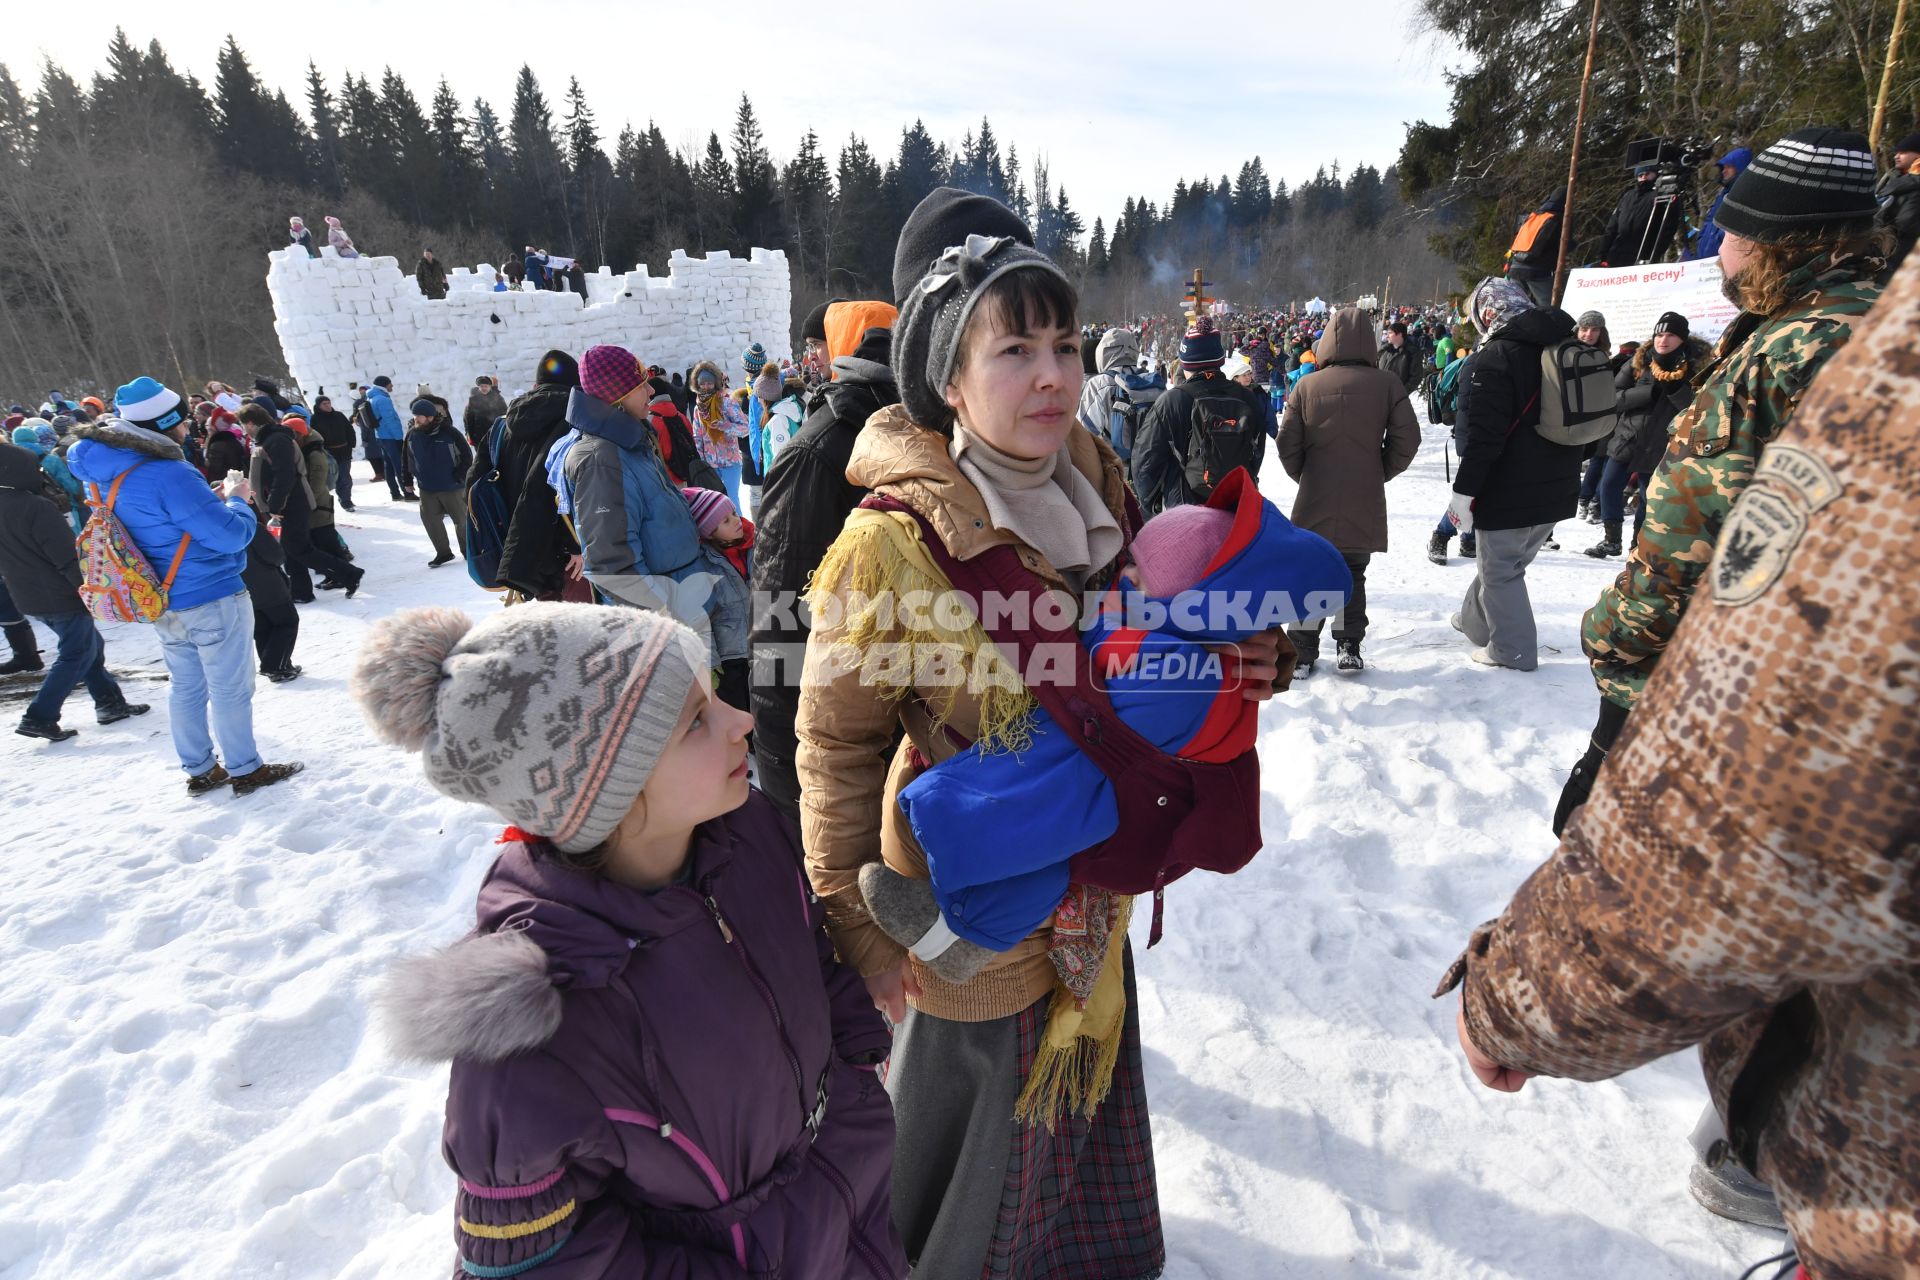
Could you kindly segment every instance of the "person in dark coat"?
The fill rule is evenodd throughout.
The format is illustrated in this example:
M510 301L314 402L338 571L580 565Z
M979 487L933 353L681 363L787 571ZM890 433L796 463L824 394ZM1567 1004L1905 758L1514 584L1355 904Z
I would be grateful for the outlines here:
M320 437L334 464L333 477L339 508L349 512L356 510L351 500L352 484L351 472L355 445L355 434L350 418L334 408L331 398L323 395L315 398L311 427Z
M481 448L497 420L507 412L507 402L490 376L482 375L477 378L463 412L462 425L469 443L476 449Z
M1652 337L1616 375L1616 427L1604 446L1605 467L1597 491L1603 529L1602 541L1584 553L1598 559L1622 554L1626 496L1630 491L1640 496L1635 508L1635 536L1644 520L1646 485L1667 451L1672 420L1692 401L1694 390L1692 378L1708 365L1713 351L1702 339L1691 336L1688 318L1675 311L1660 316Z
M78 593L82 580L73 531L33 453L10 443L0 443L0 576L18 614L37 619L57 636L58 649L16 730L20 735L62 742L78 733L59 724L64 703L74 687L84 681L94 703L97 722L106 725L147 712L149 706L129 703L105 666L104 641Z
M424 248L416 265L416 281L421 293L430 300L445 299L448 289L446 269L436 258L431 248Z
M750 638L753 656L750 693L758 783L769 799L797 823L799 808L795 723L800 695L799 675L810 627L797 603L812 574L867 491L845 475L855 442L869 417L900 400L890 361L890 328L867 328L854 350L831 361L832 378L810 397L807 418L777 456L765 479L756 512L757 546L752 583L758 606Z
M353 675L353 691L380 738L422 754L427 783L449 796L490 806L508 826L479 891L474 932L448 949L402 962L381 992L390 1039L405 1059L451 1062L442 1153L459 1178L456 1240L462 1273L526 1278L787 1276L788 1280L900 1280L909 1269L890 1201L895 1121L878 1071L890 1037L858 973L835 958L820 900L806 890L798 832L747 781L749 717L711 697L700 639L660 612L528 602L474 622L450 609L408 610L378 624Z
M1678 200L1659 204L1654 189L1657 172L1656 166L1643 166L1635 173L1635 183L1622 194L1609 220L1604 233L1601 264L1613 267L1625 267L1662 260L1679 230L1683 217Z
M451 422L443 404L430 397L420 397L410 405L412 419L405 438L406 453L418 484L420 517L436 552L428 567L437 568L456 559L445 532L445 521L452 520L461 556L467 549L466 485L474 460L474 452Z
M332 581L343 585L349 598L357 591L366 571L316 546L311 539L312 504L308 491L306 462L292 430L272 419L259 405L246 405L238 416L264 458L260 483L254 491L255 510L281 518L280 544L288 562L288 571L296 601L310 601L314 593L310 570L319 572Z
M1521 284L1538 305L1550 305L1554 275L1557 270L1567 191L1562 185L1523 221L1507 254L1506 276Z
M1132 478L1138 500L1147 514L1202 500L1207 495L1194 493L1187 479L1188 449L1201 399L1231 399L1242 402L1251 417L1255 439L1247 467L1256 480L1268 440L1263 426L1272 420L1271 398L1254 387L1242 387L1221 371L1226 359L1222 339L1210 318L1200 317L1182 340L1179 357L1184 376L1157 399L1138 430L1132 461Z
M1888 280L1920 237L1920 130L1903 137L1896 145L1889 173L1883 180L1877 195L1882 201L1874 223L1891 231L1895 240L1883 278Z
M258 529L249 545L241 576L253 605L253 639L261 675L276 683L291 681L302 673L291 661L299 630L299 619L286 570L288 564L278 541L257 511Z
M1422 383L1426 370L1417 350L1408 340L1405 322L1393 321L1388 325L1386 339L1377 352L1377 367L1392 374L1410 396ZM1320 367L1325 368L1324 361Z
M483 439L476 455L476 475L498 469L502 494L510 517L502 552L499 583L529 599L592 602L593 595L583 576L579 544L571 521L559 514L556 493L548 472L548 456L555 443L569 431L566 410L571 391L579 385L578 365L574 358L558 349L547 352L536 370L534 388L513 401L506 410L507 430L501 458L492 458Z
M715 470L700 453L695 442L692 425L673 394L671 385L656 376L648 380L652 393L650 416L668 472L681 487L700 487L726 493L724 484Z
M1484 341L1468 366L1467 383L1460 396L1455 432L1462 448L1448 513L1460 531L1477 533L1476 576L1453 623L1476 647L1471 657L1480 664L1530 671L1537 667L1537 634L1524 572L1551 534L1555 523L1572 515L1576 508L1584 447L1553 443L1538 433L1542 349L1574 334L1574 319L1560 308L1538 308L1519 283L1489 276L1476 289L1469 302L1470 317Z
M231 413L209 401L204 407L207 411L206 424L207 431L203 472L211 484L218 484L230 471L248 475L250 449L243 430Z

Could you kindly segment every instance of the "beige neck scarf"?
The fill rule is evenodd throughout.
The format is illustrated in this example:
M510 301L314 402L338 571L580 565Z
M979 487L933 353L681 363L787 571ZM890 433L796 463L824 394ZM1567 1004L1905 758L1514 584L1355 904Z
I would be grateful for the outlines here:
M1039 553L1077 589L1091 573L1107 565L1120 551L1123 539L1120 527L1093 485L1073 466L1068 446L1064 443L1056 454L1038 459L1021 459L998 450L963 425L956 422L949 455L981 494L995 528L1011 533Z

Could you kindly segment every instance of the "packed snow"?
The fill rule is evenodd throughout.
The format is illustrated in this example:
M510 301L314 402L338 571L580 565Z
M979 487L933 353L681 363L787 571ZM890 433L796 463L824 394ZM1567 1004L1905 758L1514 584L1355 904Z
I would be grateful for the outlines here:
M1691 1053L1597 1086L1538 1079L1515 1097L1482 1090L1466 1072L1454 1039L1454 1002L1428 995L1469 934L1553 847L1547 819L1597 707L1577 641L1578 617L1619 565L1581 556L1599 530L1568 521L1529 575L1544 651L1536 674L1477 668L1448 624L1473 563L1429 564L1423 544L1446 499L1441 428L1429 427L1414 467L1388 487L1394 550L1374 559L1365 675L1320 674L1263 711L1265 851L1233 879L1194 875L1168 891L1165 941L1147 952L1142 910L1136 943L1155 1145L1173 1280L1250 1277L1728 1277L1781 1248L1781 1236L1712 1219L1685 1192L1689 1133L1707 1096ZM298 682L258 685L256 723L265 758L304 760L305 774L250 797L187 798L169 745L162 666L150 627L109 627L108 661L153 713L102 730L77 690L65 716L82 734L64 745L0 738L8 871L0 897L0 1274L9 1280L196 1276L330 1280L446 1275L452 1267L452 1178L438 1151L446 1073L391 1062L369 1012L370 994L393 960L460 936L501 822L427 788L414 761L373 741L347 694L347 675L369 623L405 605L499 606L452 565L433 572L414 506L390 503L360 463L359 508L341 526L369 576L355 601L328 594L302 611ZM0 691L6 716L17 715L38 677L10 677ZM1287 510L1293 489L1269 452L1263 489Z

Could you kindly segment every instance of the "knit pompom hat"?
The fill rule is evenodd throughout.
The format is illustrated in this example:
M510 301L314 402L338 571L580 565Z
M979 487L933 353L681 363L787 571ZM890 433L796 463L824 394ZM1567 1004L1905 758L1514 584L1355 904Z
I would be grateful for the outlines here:
M427 782L447 796L486 805L510 824L572 853L587 852L607 837L631 808L675 731L694 681L705 676L706 646L690 629L663 613L534 601L490 615L477 624L458 610L441 607L414 608L391 615L371 628L351 678L351 690L378 737L409 752L420 752Z
M1195 585L1230 533L1235 516L1231 511L1196 505L1185 505L1169 509L1143 524L1129 548L1144 592L1153 597L1171 597Z
M892 339L893 366L902 403L916 424L945 431L954 415L945 398L968 323L977 304L994 282L1014 270L1042 270L1068 281L1058 266L1031 246L1031 236L1015 214L994 200L942 187L925 198L906 222L896 256L896 288L909 253L916 256L923 250L909 247L909 241L924 247L943 240L946 248L934 250L927 267L902 297Z
M768 357L763 345L757 342L750 345L742 354L742 365L749 378L756 376L765 367Z
M764 402L770 404L780 399L784 393L784 384L778 369L764 369L753 383L752 394Z
M633 353L622 347L607 345L598 345L588 349L579 363L579 383L581 391L608 403L616 403L647 381L646 366Z
M725 520L737 514L733 504L726 494L701 487L688 487L681 490L688 503L700 537L704 539L712 535Z
M1179 351L1179 362L1185 370L1196 371L1219 368L1225 360L1224 344L1213 320L1205 315L1196 319L1183 337Z
M183 401L180 395L151 377L139 377L119 388L115 395L115 411L118 416L136 425L163 432L184 421Z
M1864 226L1876 214L1875 161L1864 135L1831 127L1798 130L1761 151L1726 191L1713 221L1724 231L1758 243L1774 243L1798 234L1831 232Z

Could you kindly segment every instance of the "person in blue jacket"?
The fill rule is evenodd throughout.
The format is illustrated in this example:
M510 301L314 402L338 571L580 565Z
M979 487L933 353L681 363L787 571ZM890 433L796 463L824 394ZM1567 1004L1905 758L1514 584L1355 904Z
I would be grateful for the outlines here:
M1214 491L1206 504L1174 507L1144 524L1129 549L1133 560L1101 603L1101 613L1081 635L1119 719L1164 752L1184 758L1224 764L1254 748L1258 707L1227 681L1220 660L1207 646L1236 642L1277 625L1270 609L1305 624L1339 612L1352 588L1350 570L1331 542L1295 526L1260 494L1245 469L1235 469ZM1112 782L1042 710L1037 712L1029 747L1017 752L963 752L921 773L899 795L900 808L927 857L931 881L908 879L877 860L863 868L859 883L874 921L943 979L961 984L1045 922L1069 890L1071 857L1112 837L1119 823Z
M375 378L373 386L367 389L367 403L376 420L376 438L384 463L384 475L393 501L418 501L410 459L405 449L406 425L394 405L391 394L392 380L384 374Z
M1684 256L1685 261L1718 257L1723 233L1716 221L1716 216L1727 193L1734 182L1751 164L1754 155L1749 148L1739 147L1730 151L1720 158L1720 188L1705 216L1691 246Z
M218 497L184 456L180 443L188 422L181 396L150 377L139 378L117 390L114 417L76 426L67 462L74 475L105 500L120 479L112 511L158 575L172 574L165 611L155 623L170 681L171 736L191 795L203 795L230 783L237 794L246 794L301 771L300 764L263 762L253 738L252 703L255 679L252 607L240 576L256 524L244 478L225 478Z
M635 607L668 610L709 640L714 671L748 656L749 597L744 581L718 550L701 540L693 514L664 463L650 408L654 393L643 365L623 347L595 346L580 359L580 382L568 402L567 420L573 430L554 447L562 457L561 504L571 513L581 546L585 576L605 599Z

